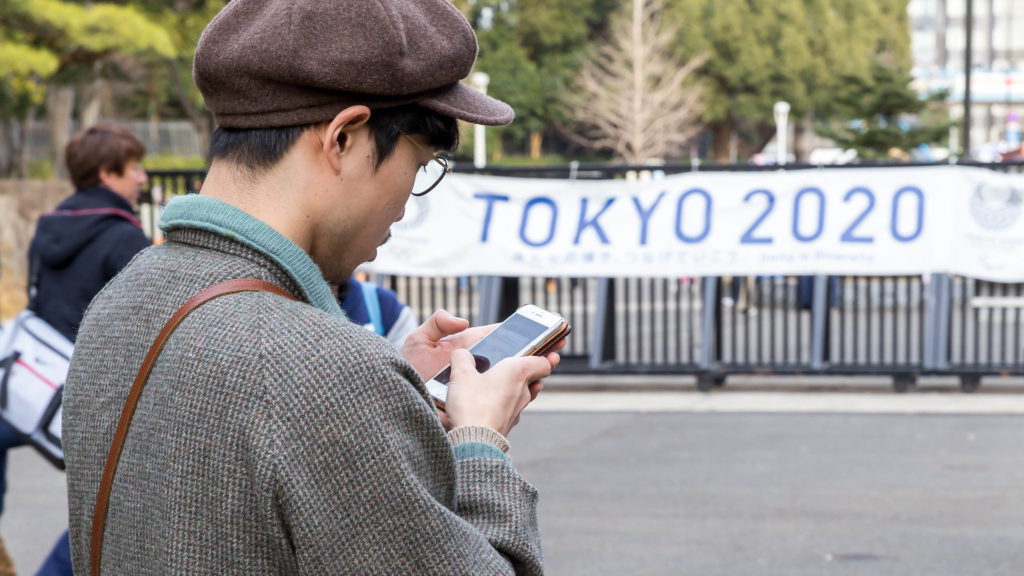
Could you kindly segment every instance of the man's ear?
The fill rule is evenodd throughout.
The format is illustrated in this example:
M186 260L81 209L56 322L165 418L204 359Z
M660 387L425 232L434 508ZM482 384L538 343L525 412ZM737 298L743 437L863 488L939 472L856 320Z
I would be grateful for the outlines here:
M343 154L350 153L354 144L351 136L366 125L371 115L370 109L366 106L359 105L346 108L337 114L328 124L322 143L324 155L330 165L336 172L340 172Z
M105 168L101 167L98 172L98 176L101 185L105 187L110 188L109 182L112 178L120 175L113 172Z

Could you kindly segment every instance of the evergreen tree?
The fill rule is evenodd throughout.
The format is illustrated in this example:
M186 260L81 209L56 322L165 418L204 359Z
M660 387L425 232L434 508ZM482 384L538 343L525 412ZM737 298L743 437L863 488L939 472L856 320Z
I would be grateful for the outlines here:
M516 110L516 120L510 127L487 130L489 134L506 135L514 141L528 142L532 156L539 156L543 135L566 119L564 108L558 104L579 69L580 60L595 36L603 32L610 12L618 7L619 0L457 0L456 5L464 12L476 31L481 46L475 70L486 72L490 77L489 94L510 103ZM491 145L490 150L501 149Z
M945 93L936 94L927 100L921 100L910 87L911 78L908 71L876 62L871 64L871 77L869 81L853 76L844 77L844 90L838 92L830 106L833 116L838 119L818 126L819 133L833 140L841 147L855 149L861 158L876 159L892 156L895 150L906 152L921 145L939 142L947 138L951 123L948 119L927 115L930 102L945 100Z
M793 122L806 130L814 118L829 119L839 111L830 104L836 93L844 90L851 78L859 79L862 87L871 88L871 64L881 59L909 70L909 31L906 0L774 0L770 2L755 0L673 0L671 6L680 19L689 23L686 31L677 38L676 48L682 56L707 52L712 57L699 73L708 83L709 95L703 118L714 135L713 157L717 161L729 160L729 143L734 133L738 133L750 151L759 151L774 134L773 104L781 99L790 102Z

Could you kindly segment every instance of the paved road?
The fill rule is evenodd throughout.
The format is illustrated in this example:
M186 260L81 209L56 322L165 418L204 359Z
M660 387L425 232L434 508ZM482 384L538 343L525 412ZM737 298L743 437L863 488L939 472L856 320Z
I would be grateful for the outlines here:
M1024 461L1019 448L1024 439L1024 420L1021 416L661 413L546 413L528 414L512 438L517 466L542 492L540 516L549 572L556 575L823 575L905 575L1024 574Z
M852 401L848 394L770 393L769 401L750 394L649 393L627 405L620 394L552 393L543 395L512 435L514 462L542 493L540 517L549 574L556 575L869 575L1018 575L1024 573L1024 406L1023 394L992 394L978 397L955 394L863 394L850 409L863 413L833 413ZM59 494L64 476L26 449L11 453L11 488L1 529L22 574L31 574L65 524L64 503ZM960 401L975 402L973 411L997 413L938 413ZM822 395L832 399L832 409L822 399L812 413L798 410ZM919 397L921 411L897 403Z

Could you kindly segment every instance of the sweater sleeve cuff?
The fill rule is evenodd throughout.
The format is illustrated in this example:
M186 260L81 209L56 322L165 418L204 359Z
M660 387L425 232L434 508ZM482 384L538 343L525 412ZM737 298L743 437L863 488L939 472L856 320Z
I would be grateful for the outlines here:
M464 443L473 442L485 443L500 449L502 453L507 453L510 447L508 440L502 435L494 429L483 426L462 426L453 429L447 433L450 442L454 447Z
M506 454L496 447L490 444L479 442L464 442L453 447L454 456L456 461L472 459L487 459L498 460L508 462L509 460Z

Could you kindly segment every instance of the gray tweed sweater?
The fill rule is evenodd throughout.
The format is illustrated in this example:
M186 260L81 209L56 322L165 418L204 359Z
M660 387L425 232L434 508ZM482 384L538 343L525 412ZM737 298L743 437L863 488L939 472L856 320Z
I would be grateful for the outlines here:
M149 345L174 310L203 288L228 279L248 277L271 281L306 301L295 302L267 293L239 293L206 303L182 323L158 359L131 425L112 491L102 561L103 574L540 574L542 567L534 488L521 478L506 459L489 454L485 444L451 446L419 377L385 340L356 325L311 305L304 283L274 255L240 242L231 231L218 233L184 225L169 231L167 243L143 251L93 302L81 326L64 398L63 438L67 464L72 552L75 573L88 574L91 520L102 469L126 395Z

